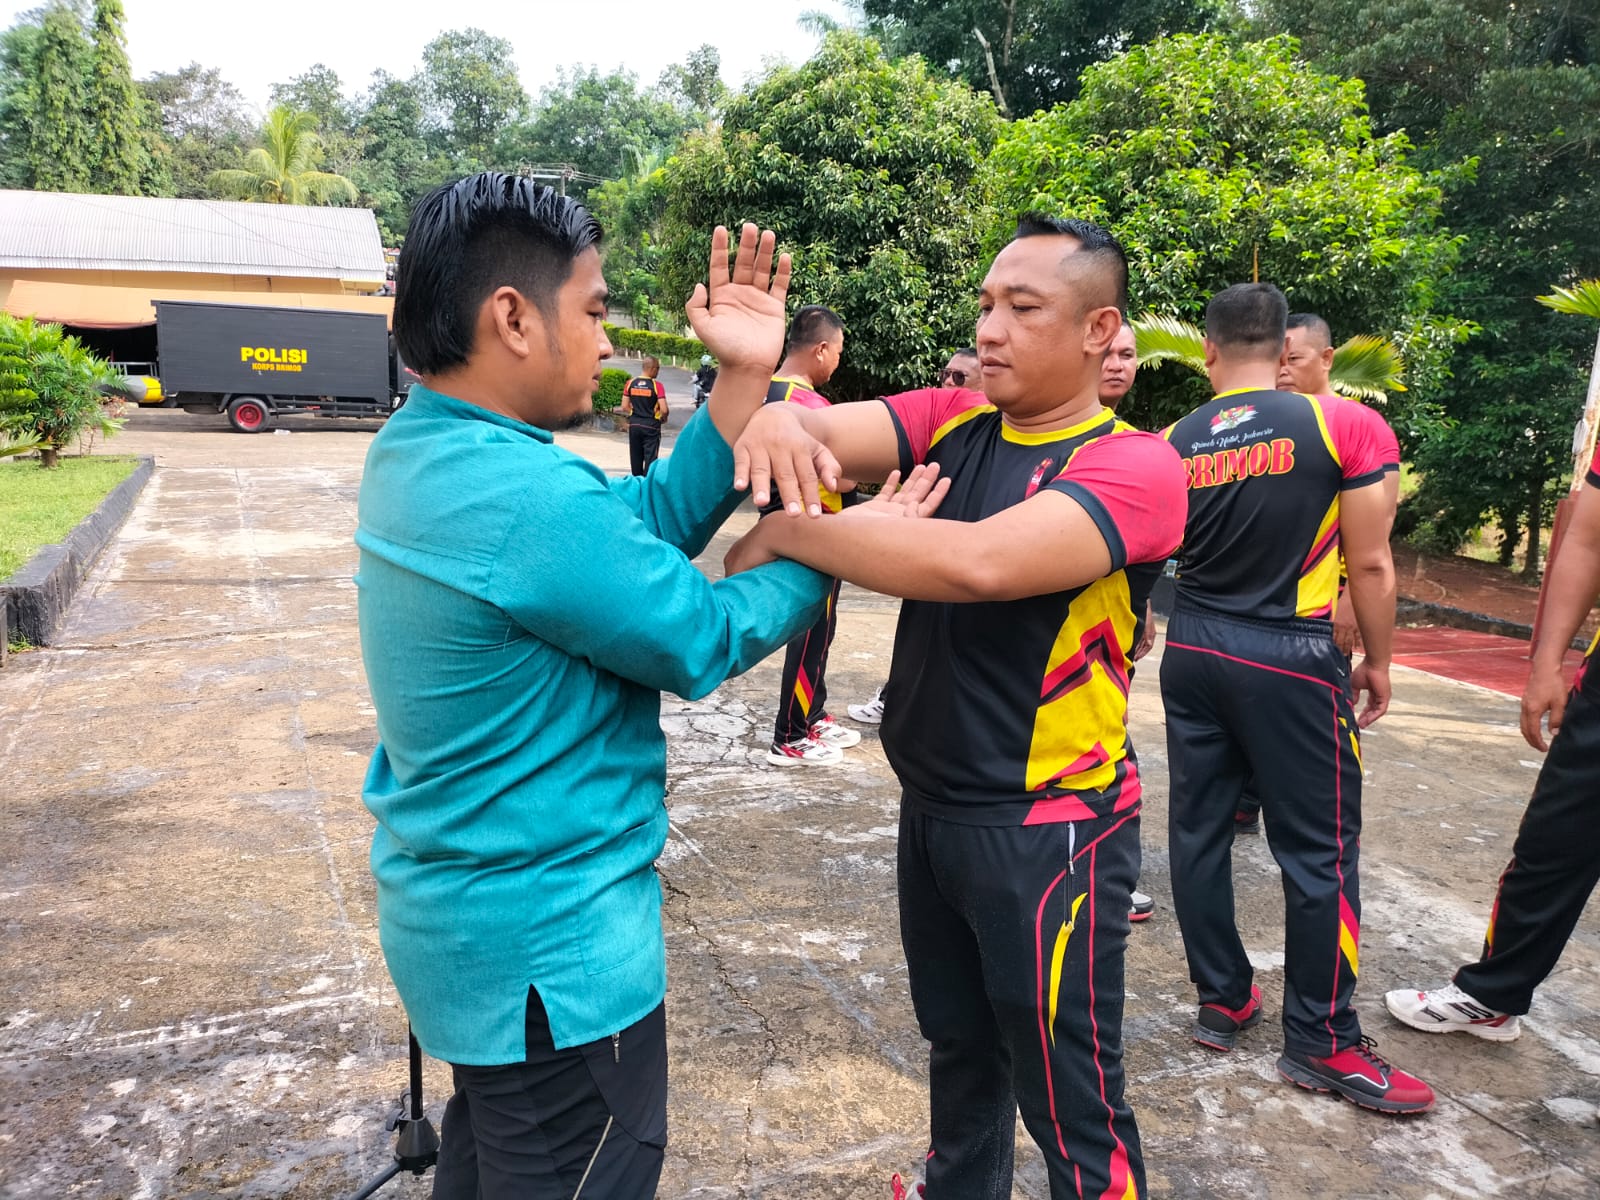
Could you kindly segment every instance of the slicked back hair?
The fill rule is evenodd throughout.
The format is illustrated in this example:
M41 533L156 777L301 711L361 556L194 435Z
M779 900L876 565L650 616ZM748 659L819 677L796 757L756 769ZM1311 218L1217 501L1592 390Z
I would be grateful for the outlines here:
M472 351L479 311L485 299L500 287L513 287L549 317L555 313L557 293L570 277L576 257L602 240L601 227L582 205L526 178L498 172L482 172L432 190L414 208L396 270L393 332L398 350L408 366L422 374L434 374L466 363Z
M1222 351L1238 357L1253 358L1276 357L1281 354L1285 340L1288 311L1287 299L1277 287L1269 283L1240 283L1218 292L1211 298L1206 309L1205 336Z
M1306 329L1312 337L1320 341L1320 349L1333 346L1331 328L1326 320L1316 313L1291 313L1286 320L1286 330Z
M1114 306L1122 313L1128 308L1128 262L1123 248L1111 233L1093 222L1084 219L1054 217L1038 212L1028 212L1019 217L1013 240L1039 236L1066 236L1078 241L1078 250L1063 260L1063 269L1074 282L1097 279L1102 294L1094 297L1098 302L1084 307Z
M971 346L966 346L953 351L950 357L963 357L978 358L979 356L977 349Z
M785 348L785 355L810 348L829 339L833 334L844 330L843 319L835 312L824 305L805 305L796 312L790 323Z

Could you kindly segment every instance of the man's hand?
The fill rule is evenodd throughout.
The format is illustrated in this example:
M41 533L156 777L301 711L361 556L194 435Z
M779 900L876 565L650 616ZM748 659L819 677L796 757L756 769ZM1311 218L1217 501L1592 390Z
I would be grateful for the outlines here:
M1368 728L1386 713L1391 699L1391 689L1388 665L1379 666L1367 658L1351 672L1351 688L1358 703L1363 692L1367 693L1367 702L1357 718L1360 729Z
M726 555L724 560L725 574L730 577L776 560L778 556L770 549L770 539L763 537L762 530L769 522L765 519L759 521L744 535L735 542Z
M1153 602L1147 600L1147 608L1140 638L1132 653L1132 661L1137 662L1146 656L1153 648L1156 638L1153 607Z
M917 518L934 516L952 484L949 478L939 479L939 464L917 465L901 486L899 470L891 472L878 494L865 503L846 510L849 520L880 518Z
M1550 748L1541 726L1547 717L1549 737L1554 738L1562 725L1569 694L1569 688L1559 667L1542 667L1536 663L1530 673L1521 702L1521 731L1528 744L1539 751L1546 751Z
M1332 623L1332 635L1336 648L1347 658L1354 654L1358 638L1358 630L1353 606L1341 595Z
M840 486L840 465L832 453L804 427L804 410L794 404L767 404L752 415L734 446L734 486L738 491L750 487L756 505L763 507L770 503L774 483L788 515L799 515L803 508L814 518L822 515L818 482L836 492Z
M707 284L697 284L685 308L695 334L721 363L724 371L748 368L770 374L782 356L785 331L785 303L791 272L790 255L778 255L774 272L775 235L748 223L743 226L731 273L728 260L729 232L721 225L713 232Z

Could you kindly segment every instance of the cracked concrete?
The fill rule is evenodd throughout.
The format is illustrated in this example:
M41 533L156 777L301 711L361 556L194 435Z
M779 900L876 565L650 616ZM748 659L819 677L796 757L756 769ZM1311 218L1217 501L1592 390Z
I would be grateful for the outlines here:
M0 998L0 1197L328 1197L346 1194L388 1162L382 1122L405 1083L404 1024L377 945L360 784L374 732L358 655L352 587L354 494L371 425L299 420L289 436L241 437L180 413L140 413L111 449L156 453L161 469L74 607L62 647L16 657L0 676L0 911L8 953ZM1147 779L1144 885L1162 907L1132 938L1128 961L1128 1066L1155 1197L1573 1198L1600 1195L1600 923L1586 917L1516 1044L1458 1043L1401 1030L1381 1012L1385 988L1436 982L1475 948L1540 757L1520 742L1513 700L1400 670L1395 710L1368 737L1361 1013L1383 1050L1439 1088L1441 1107L1423 1120L1394 1122L1291 1088L1275 1078L1276 1032L1270 1020L1232 1056L1209 1056L1186 1038L1193 1007L1167 884L1163 735L1152 660L1134 687L1133 728ZM696 704L666 697L671 835L661 861L670 975L671 1141L661 1195L734 1200L887 1197L889 1173L916 1169L926 1128L925 1053L909 1008L893 903L897 792L872 731L839 768L786 772L763 761L781 665L775 658ZM871 694L885 672L896 604L847 588L829 681L836 708ZM1265 843L1248 838L1236 850L1240 919L1272 1013L1281 995L1281 893ZM568 443L613 470L627 460L622 438L576 434ZM1045 1197L1042 1171L1024 1135L1015 1195ZM447 1073L428 1063L429 1110L438 1117ZM379 1195L424 1197L429 1181L405 1178Z

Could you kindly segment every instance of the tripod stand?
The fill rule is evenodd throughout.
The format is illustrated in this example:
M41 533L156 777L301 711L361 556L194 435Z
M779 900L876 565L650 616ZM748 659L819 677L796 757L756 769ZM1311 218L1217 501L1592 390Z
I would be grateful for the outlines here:
M397 1131L393 1164L360 1188L349 1200L368 1200L387 1182L405 1170L419 1176L437 1163L440 1140L431 1123L424 1114L422 1076L422 1050L408 1025L410 1087L400 1095L397 1109L385 1123L385 1130Z

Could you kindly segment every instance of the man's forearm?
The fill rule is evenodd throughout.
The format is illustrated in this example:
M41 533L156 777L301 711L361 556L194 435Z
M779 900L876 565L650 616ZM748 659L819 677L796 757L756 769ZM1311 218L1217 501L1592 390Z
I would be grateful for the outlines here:
M720 372L712 387L706 407L718 432L731 447L743 432L752 415L763 406L771 376L770 371L764 369L730 366Z
M1550 577L1539 637L1532 654L1533 665L1537 668L1559 668L1569 647L1600 592L1600 548L1572 536L1569 531Z
M850 521L830 517L818 520L776 514L764 519L759 532L774 553L879 593L911 599L946 602L968 602L988 598L982 594L982 565L972 523L934 519L908 520L885 518Z
M1349 570L1347 593L1352 605L1366 658L1378 665L1386 666L1391 662L1396 608L1396 585L1392 560L1386 554L1382 561L1364 565L1347 564Z

